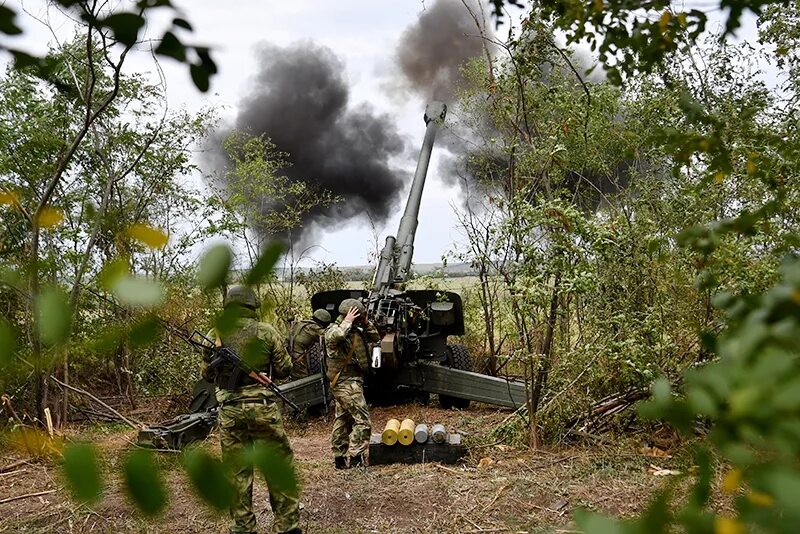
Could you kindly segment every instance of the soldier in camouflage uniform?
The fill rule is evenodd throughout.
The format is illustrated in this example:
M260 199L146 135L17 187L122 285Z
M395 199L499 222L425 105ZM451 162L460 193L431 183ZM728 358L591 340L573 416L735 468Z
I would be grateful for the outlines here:
M356 299L346 299L339 306L339 318L325 331L325 340L327 352L327 375L335 402L335 418L331 438L331 443L334 455L335 467L339 469L347 468L349 455L349 467L366 465L371 428L371 423L368 409L364 396L364 389L363 385L365 373L369 371L369 342L376 342L381 339L374 325L368 321L364 305Z
M318 309L313 312L312 320L304 320L296 322L290 327L288 342L288 348L293 364L292 379L297 379L307 377L310 373L308 357L308 353L312 346L318 343L320 339L324 334L325 329L331 322L331 316L325 309Z
M256 533L256 518L252 507L253 465L240 460L239 455L258 441L275 448L291 464L293 460L293 453L287 436L283 429L280 408L273 393L243 372L238 371L228 364L212 367L207 356L203 376L216 385L216 398L220 405L219 420L223 456L234 464L234 483L238 495L230 510L232 522L230 533ZM216 344L230 347L244 359L265 372L271 371L275 377L286 377L291 373L292 365L281 336L273 326L259 321L257 317L258 302L253 290L244 286L232 286L226 294L223 305L227 308L237 306L239 313L236 327L231 333L216 337ZM272 528L273 533L302 534L299 525L299 499L296 493L288 493L269 487L270 502L274 517Z

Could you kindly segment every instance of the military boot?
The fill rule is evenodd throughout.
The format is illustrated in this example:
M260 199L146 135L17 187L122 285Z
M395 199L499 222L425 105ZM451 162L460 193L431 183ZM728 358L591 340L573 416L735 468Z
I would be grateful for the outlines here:
M350 468L359 467L366 467L367 465L366 459L363 454L359 454L354 456L350 459Z
M347 464L347 460L346 457L340 456L335 456L334 459L334 464L336 469L346 469L348 468Z

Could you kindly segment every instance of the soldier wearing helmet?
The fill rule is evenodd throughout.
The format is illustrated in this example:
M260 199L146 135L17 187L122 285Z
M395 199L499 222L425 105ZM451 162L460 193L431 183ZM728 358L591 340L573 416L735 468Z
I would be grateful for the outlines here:
M331 438L331 443L334 455L334 464L337 469L367 465L367 457L371 428L371 423L368 408L365 400L363 383L365 374L369 369L369 343L375 343L381 339L374 325L368 320L365 308L361 301L354 299L346 299L338 306L339 318L325 330L325 341L327 352L327 375L335 402L335 418Z
M310 370L309 354L312 347L319 344L321 338L324 334L325 329L331 322L331 316L325 309L318 309L313 312L311 319L298 321L292 324L289 329L289 334L287 342L287 347L293 363L292 379L297 379L309 376Z
M282 424L281 411L274 394L243 372L225 364L212 368L207 357L203 376L216 385L216 397L220 405L219 414L220 439L223 456L234 465L233 482L238 494L230 509L232 523L230 532L256 532L257 526L252 504L253 465L239 457L257 441L271 447L289 462L293 463L293 452ZM215 338L218 345L230 347L243 358L274 378L288 377L292 370L292 363L281 336L272 325L259 321L257 311L260 306L257 296L249 287L238 285L228 289L223 301L226 312L237 315L235 326L228 332L212 332L208 337ZM269 485L270 501L274 517L272 531L277 533L302 534L299 525L299 494Z

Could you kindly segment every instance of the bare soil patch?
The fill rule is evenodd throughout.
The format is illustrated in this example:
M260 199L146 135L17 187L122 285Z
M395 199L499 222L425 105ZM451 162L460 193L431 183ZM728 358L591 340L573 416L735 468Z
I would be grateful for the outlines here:
M678 458L655 458L642 452L640 443L633 440L614 447L576 446L538 452L485 442L491 430L508 416L508 412L483 407L461 412L413 405L375 408L371 411L375 432L390 418L410 417L418 422L441 422L466 434L466 444L472 444L470 455L462 465L446 466L435 464L374 466L366 470L335 471L328 443L330 423L319 417L303 423L290 421L286 424L296 456L303 489L301 527L308 533L436 532L445 533L491 532L502 533L566 532L574 529L571 518L575 508L582 507L626 517L644 509L652 492L663 484L666 478L652 475L650 465L674 469L686 468ZM169 507L159 519L145 519L130 505L116 474L123 455L132 448L133 432L122 427L70 428L68 438L93 440L100 448L107 475L107 488L101 501L90 507L72 503L64 489L57 466L50 462L30 462L0 475L0 500L51 490L49 494L0 504L0 532L193 533L226 532L227 518L212 512L194 497L179 465L180 454L159 454L159 462L165 473L170 495ZM268 531L271 519L265 483L259 479L254 496L261 531ZM202 446L218 451L218 439L214 434ZM23 457L5 453L0 466L7 465Z

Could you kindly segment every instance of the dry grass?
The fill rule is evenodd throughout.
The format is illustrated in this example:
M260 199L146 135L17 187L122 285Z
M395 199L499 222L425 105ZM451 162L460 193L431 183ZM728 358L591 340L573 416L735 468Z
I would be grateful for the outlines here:
M639 442L621 443L613 448L575 447L537 452L481 442L508 414L485 407L462 413L415 405L372 409L374 427L381 427L388 418L410 416L417 421L440 422L467 434L467 444L472 444L470 456L462 466L441 466L436 464L377 466L366 470L334 471L328 445L329 423L319 418L304 424L289 422L287 426L297 458L303 487L301 525L308 533L425 532L458 533L475 532L563 532L573 529L571 518L574 509L584 507L626 517L644 509L648 496L665 481L648 473L648 465L655 463L662 467L683 469L682 460L654 458L641 454ZM91 507L75 505L67 497L54 465L45 463L24 465L15 472L0 474L0 499L51 489L56 493L0 505L0 532L162 533L183 532L225 532L226 519L211 512L194 497L178 465L179 455L160 455L160 462L167 475L170 497L169 509L157 520L145 520L132 508L113 474L101 502ZM111 433L74 429L70 438L92 439L100 446L108 474L117 472L121 456L131 447L132 432L117 429ZM261 530L267 530L271 518L265 485L260 480L255 492ZM217 438L213 435L203 446L218 450ZM483 457L492 459L487 467L477 467ZM5 465L19 457L8 456L0 464Z

